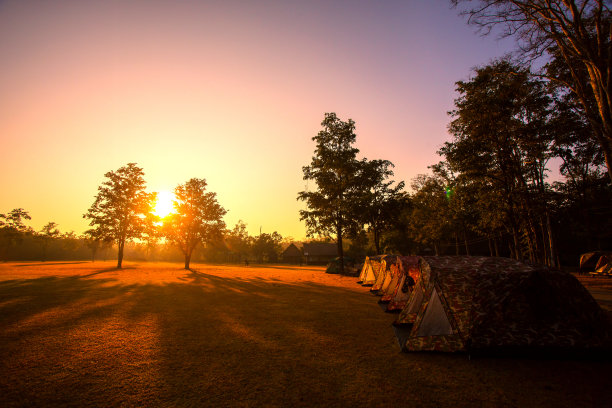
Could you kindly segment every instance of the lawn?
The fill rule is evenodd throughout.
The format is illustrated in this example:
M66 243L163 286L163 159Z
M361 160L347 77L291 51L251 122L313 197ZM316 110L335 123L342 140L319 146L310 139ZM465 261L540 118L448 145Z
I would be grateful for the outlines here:
M401 353L390 325L395 316L383 313L368 289L356 284L356 278L325 274L323 268L313 267L193 265L191 270L184 270L179 263L126 263L123 270L115 270L113 262L77 263L0 263L0 407L24 406L169 406L222 406L453 407L597 407L610 406L610 362L497 358L468 359L464 354Z

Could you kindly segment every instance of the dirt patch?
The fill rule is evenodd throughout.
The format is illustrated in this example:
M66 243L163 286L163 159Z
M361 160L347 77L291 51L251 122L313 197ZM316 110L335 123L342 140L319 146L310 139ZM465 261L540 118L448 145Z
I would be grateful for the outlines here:
M381 312L369 290L356 284L356 278L325 274L323 268L204 265L195 264L187 272L178 264L126 263L126 269L116 270L111 262L64 264L0 264L0 407L24 406L344 406L495 407L581 407L604 406L609 403L608 378L609 362L491 358L471 359L459 354L401 353L390 325L395 316Z

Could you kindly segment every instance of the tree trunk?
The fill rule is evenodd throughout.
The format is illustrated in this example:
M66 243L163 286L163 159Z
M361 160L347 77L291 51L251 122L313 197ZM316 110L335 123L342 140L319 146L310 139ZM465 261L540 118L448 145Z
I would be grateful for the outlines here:
M518 259L517 252L516 252L512 241L508 241L508 246L510 254L510 258Z
M494 236L493 239L494 248L495 252L495 256L498 257L499 257L499 251L497 237Z
M375 228L373 229L374 237L374 241L376 252L377 255L381 253L380 248L380 242L379 244L380 238L379 233L377 229Z
M463 234L464 242L464 243L466 251L466 255L469 256L470 256L470 254L469 247L467 239L467 235L464 230Z
M187 253L185 254L184 263L184 269L188 270L189 268L190 270L190 265L191 253Z
M559 266L558 261L558 257L556 253L556 248L554 244L554 239L550 220L550 216L547 210L546 215L546 223L550 248L549 250L550 254L550 266L553 268L558 268Z
M455 242L456 252L456 256L459 256L459 248L458 235L456 231L455 233Z
M340 274L344 275L344 258L343 253L342 232L342 224L340 219L338 219L337 226L337 245L339 260L339 270Z
M123 239L119 241L118 246L118 252L117 265L117 269L121 269L122 267L123 254L124 250L124 245L125 241Z
M493 258L494 253L493 251L492 240L491 236L488 236L488 244L491 258L492 256Z
M522 254L520 250L520 240L518 235L518 231L513 225L512 230L513 239L511 253L512 253L512 257L517 260L522 260Z

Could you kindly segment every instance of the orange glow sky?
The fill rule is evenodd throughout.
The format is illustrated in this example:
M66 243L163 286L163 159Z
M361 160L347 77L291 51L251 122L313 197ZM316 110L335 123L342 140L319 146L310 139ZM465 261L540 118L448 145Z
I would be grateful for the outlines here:
M478 36L446 1L346 1L68 0L0 0L0 134L3 155L0 164L0 213L22 206L33 218L28 224L37 230L50 221L58 223L61 231L83 232L88 226L81 216L90 206L105 173L134 161L144 169L149 191L170 190L193 177L204 178L228 212L224 219L230 228L241 218L252 234L275 231L299 239L305 237L305 226L299 221L297 193L305 188L301 167L309 164L315 144L311 139L318 132L325 112L335 112L343 119L354 118L357 126L357 146L364 157L388 159L396 165L396 179L408 181L439 160L435 152L448 137L446 112L452 108L455 81L468 78L471 67L482 64L509 51L512 44Z

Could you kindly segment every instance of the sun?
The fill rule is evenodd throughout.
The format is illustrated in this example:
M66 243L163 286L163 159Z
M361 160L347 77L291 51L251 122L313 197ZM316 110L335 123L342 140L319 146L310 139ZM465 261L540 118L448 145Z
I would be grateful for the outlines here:
M157 195L157 199L154 211L154 214L162 218L166 217L169 214L174 212L173 200L175 200L175 197L173 193L168 191L160 191Z

